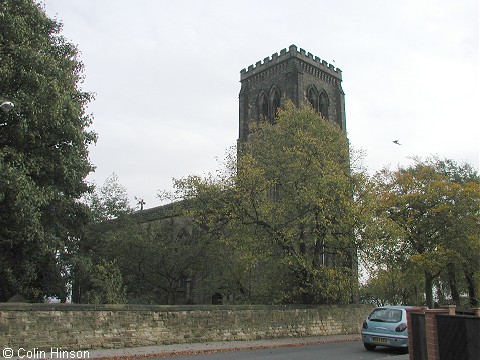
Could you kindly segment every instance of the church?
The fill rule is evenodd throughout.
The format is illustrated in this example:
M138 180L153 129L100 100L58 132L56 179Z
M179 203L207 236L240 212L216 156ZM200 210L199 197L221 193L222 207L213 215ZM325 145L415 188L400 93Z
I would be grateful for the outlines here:
M261 121L275 122L277 110L283 107L288 99L297 107L302 103L307 102L319 113L325 118L337 124L346 135L345 101L342 86L342 74L341 70L302 49L298 49L294 44L287 48L273 54L240 71L240 77L241 87L239 95L239 123L238 146L248 142L251 135L250 130L252 125ZM176 214L174 203L167 205L135 212L133 216L139 224L155 229L159 229L158 224L169 224L177 239L187 239L186 243L195 237L187 221L180 219ZM218 304L230 301L229 294L223 294L219 291L211 291L200 290L198 284L203 275L197 273L182 276L179 280L176 288L175 299L173 303ZM329 267L328 262L323 263Z

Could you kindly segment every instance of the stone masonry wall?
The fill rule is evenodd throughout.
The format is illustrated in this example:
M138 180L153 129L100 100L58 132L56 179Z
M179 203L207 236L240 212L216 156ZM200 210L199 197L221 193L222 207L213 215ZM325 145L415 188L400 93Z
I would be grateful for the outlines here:
M157 306L131 305L91 305L69 304L18 304L2 303L0 307L0 348L17 348L47 350L53 347L74 350L132 347L164 344L293 337L359 333L363 320L373 308L367 305L321 306L314 307L304 306Z

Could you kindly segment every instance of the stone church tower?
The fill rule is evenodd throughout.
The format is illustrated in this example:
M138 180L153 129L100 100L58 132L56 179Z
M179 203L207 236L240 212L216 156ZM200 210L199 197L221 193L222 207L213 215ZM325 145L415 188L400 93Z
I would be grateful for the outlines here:
M241 88L239 96L239 141L243 142L247 140L250 125L262 119L274 120L278 107L283 107L288 98L298 107L302 101L309 101L313 108L319 112L325 117L337 123L346 132L344 93L341 86L342 78L341 70L302 49L298 50L295 45L291 45L288 50L284 49L279 53L274 53L271 57L267 57L262 61L241 70Z
M257 63L241 70L241 88L239 96L239 145L248 141L249 137L249 129L251 125L263 120L274 121L278 108L284 107L286 100L291 100L297 107L303 102L307 102L324 117L338 124L341 129L346 133L345 101L342 86L342 74L341 70L302 49L298 50L295 45L291 45L288 49L284 49ZM342 262L337 261L334 248L327 251L325 247L321 252L323 253L320 263L326 266L349 266L352 270L353 279L357 279L358 275L357 255L355 251ZM268 195L274 198L278 197L278 189L274 188L269 191ZM352 300L358 303L358 294L354 294Z

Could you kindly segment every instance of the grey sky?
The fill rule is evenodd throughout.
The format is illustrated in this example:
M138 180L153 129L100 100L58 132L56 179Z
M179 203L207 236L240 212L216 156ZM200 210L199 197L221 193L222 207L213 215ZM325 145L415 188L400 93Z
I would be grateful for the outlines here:
M348 136L352 145L367 151L366 165L373 171L384 167L410 164L408 157L437 155L471 163L479 169L479 79L479 6L477 0L330 0L265 1L193 0L166 1L162 0L44 0L48 16L56 17L64 23L63 35L79 47L86 68L84 89L96 93L96 99L88 108L94 115L93 129L100 135L97 145L91 148L91 159L98 169L88 179L100 185L114 171L128 191L133 205L135 196L145 199L147 208L159 205L157 191L171 188L173 178L216 171L227 148L234 145L238 136L238 101L240 70L293 44L342 69L346 106ZM397 138L401 146L392 143Z

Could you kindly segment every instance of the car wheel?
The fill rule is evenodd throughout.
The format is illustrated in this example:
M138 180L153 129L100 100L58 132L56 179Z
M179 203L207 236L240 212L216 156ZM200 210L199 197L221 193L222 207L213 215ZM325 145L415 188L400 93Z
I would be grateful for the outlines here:
M366 350L371 351L375 350L376 346L371 344L365 343L364 344L365 349L368 349Z

